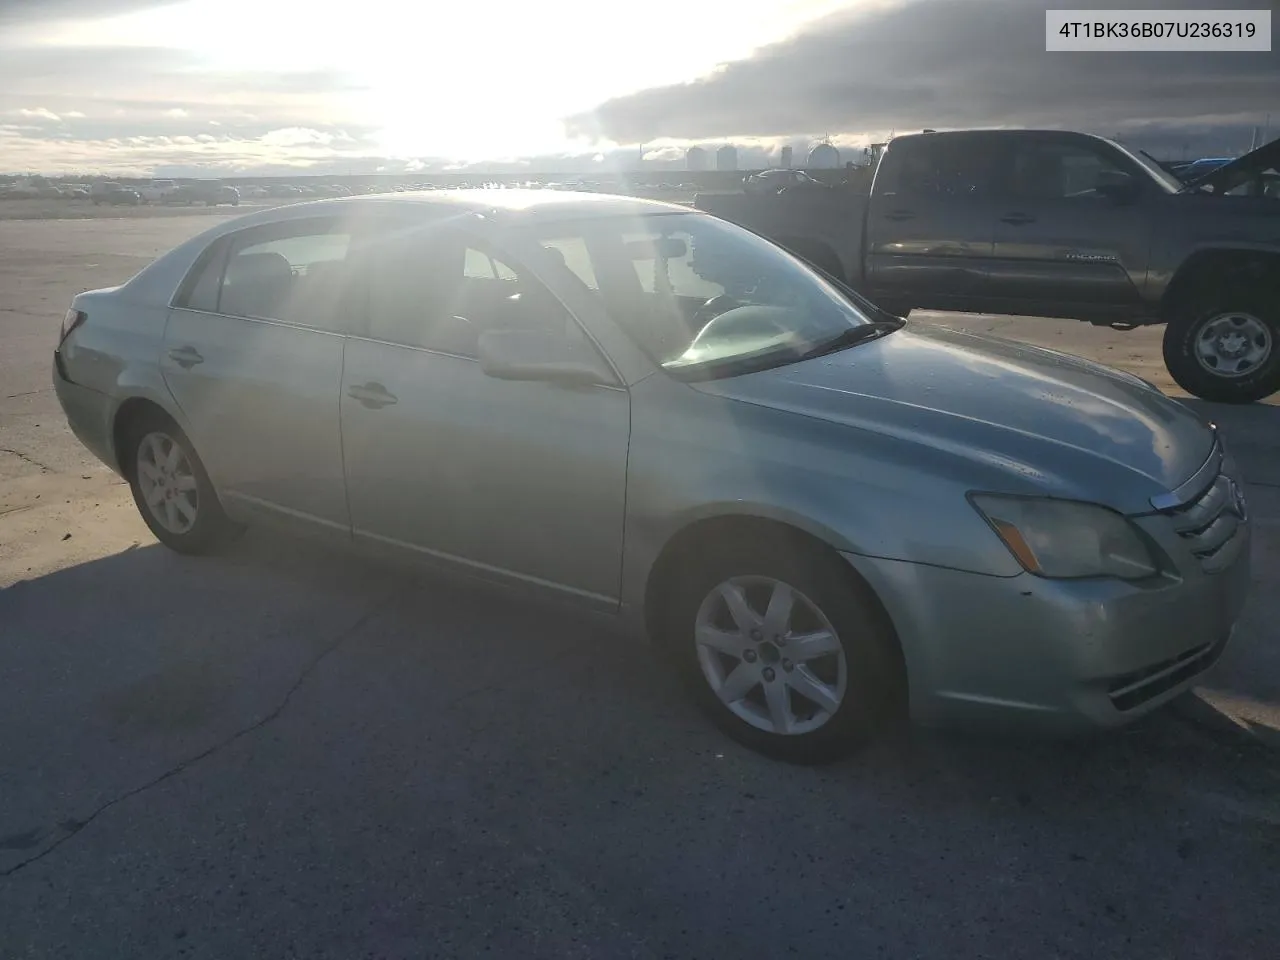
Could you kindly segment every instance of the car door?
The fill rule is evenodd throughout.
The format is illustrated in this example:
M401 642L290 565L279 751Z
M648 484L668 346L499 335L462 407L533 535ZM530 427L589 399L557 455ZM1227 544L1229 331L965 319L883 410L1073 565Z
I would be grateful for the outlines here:
M999 138L978 134L932 134L910 137L894 143L881 173L877 175L868 207L866 226L866 284L873 297L920 307L966 309L982 294L994 245L996 211L994 190L1000 147Z
M486 242L448 226L400 232L372 249L369 259L369 334L348 340L342 388L341 417L348 494L355 537L387 544L494 578L531 583L580 597L603 609L616 606L620 579L630 413L628 392L618 383L569 388L555 383L499 380L485 375L477 359L478 336L487 329L547 328L586 338L576 321L536 277Z
M1127 157L1104 141L1068 135L1045 135L1017 139L1013 149L1010 175L1003 190L996 225L995 254L991 270L991 295L1004 301L1007 309L1040 315L1081 316L1100 310L1131 311L1140 307L1151 242L1151 216L1146 202L1155 186Z
M338 404L343 356L343 335L351 323L360 322L355 284L346 266L353 237L351 228L332 218L293 220L234 233L215 242L198 261L177 294L166 327L160 359L164 378L185 419L190 437L229 506L309 520L349 534L339 430Z

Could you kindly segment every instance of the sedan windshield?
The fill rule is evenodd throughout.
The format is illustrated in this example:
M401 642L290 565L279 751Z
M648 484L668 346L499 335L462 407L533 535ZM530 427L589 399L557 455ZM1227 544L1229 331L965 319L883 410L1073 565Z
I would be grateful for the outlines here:
M740 228L705 215L676 213L599 219L542 227L536 240L602 300L605 308L655 362L680 379L708 379L739 374L804 359L837 345L850 346L864 338L847 336L849 329L870 325L885 333L885 317L777 246Z

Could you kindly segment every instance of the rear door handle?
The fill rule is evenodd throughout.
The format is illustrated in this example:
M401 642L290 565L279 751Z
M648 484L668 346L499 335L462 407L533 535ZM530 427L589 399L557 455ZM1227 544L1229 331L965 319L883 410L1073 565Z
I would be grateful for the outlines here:
M347 392L350 397L357 400L368 409L376 409L397 403L399 399L387 390L381 383L371 382L363 385L352 385Z
M1023 225L1034 222L1036 218L1029 214L1018 212L1014 212L1008 214L1001 218L1002 222L1014 225Z
M189 369L195 365L203 362L204 358L194 347L188 345L169 350L169 357L180 366L185 369Z
M885 219L896 221L904 221L914 219L916 215L912 210L895 210L885 214Z

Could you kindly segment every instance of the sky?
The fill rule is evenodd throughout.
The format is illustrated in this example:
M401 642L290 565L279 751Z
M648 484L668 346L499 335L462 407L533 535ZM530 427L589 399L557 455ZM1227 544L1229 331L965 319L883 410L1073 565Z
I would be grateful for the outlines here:
M471 168L565 170L620 163L680 166L687 145L732 142L763 164L786 142L803 150L821 136L852 148L906 130L977 125L1069 127L1123 137L1168 153L1246 147L1254 125L1280 125L1280 54L1051 54L1044 51L1044 11L1054 0L649 0L641 4L591 0L489 0L482 4L407 4L400 0L367 0L343 6L273 0L0 0L0 171L52 173L89 172L170 176L195 173L390 172ZM1187 7L1276 7L1280 0L1198 0ZM1090 0L1093 7L1173 6L1173 0Z

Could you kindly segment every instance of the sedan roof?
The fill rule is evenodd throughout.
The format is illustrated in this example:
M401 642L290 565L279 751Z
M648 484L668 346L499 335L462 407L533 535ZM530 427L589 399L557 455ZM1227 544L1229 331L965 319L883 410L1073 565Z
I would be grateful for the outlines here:
M462 189L445 191L422 191L330 198L278 209L315 211L331 206L338 210L348 209L352 206L380 206L395 205L407 208L433 208L436 213L475 213L497 217L505 216L551 220L622 216L639 216L648 214L698 211L691 207L632 197L586 192L516 189Z

